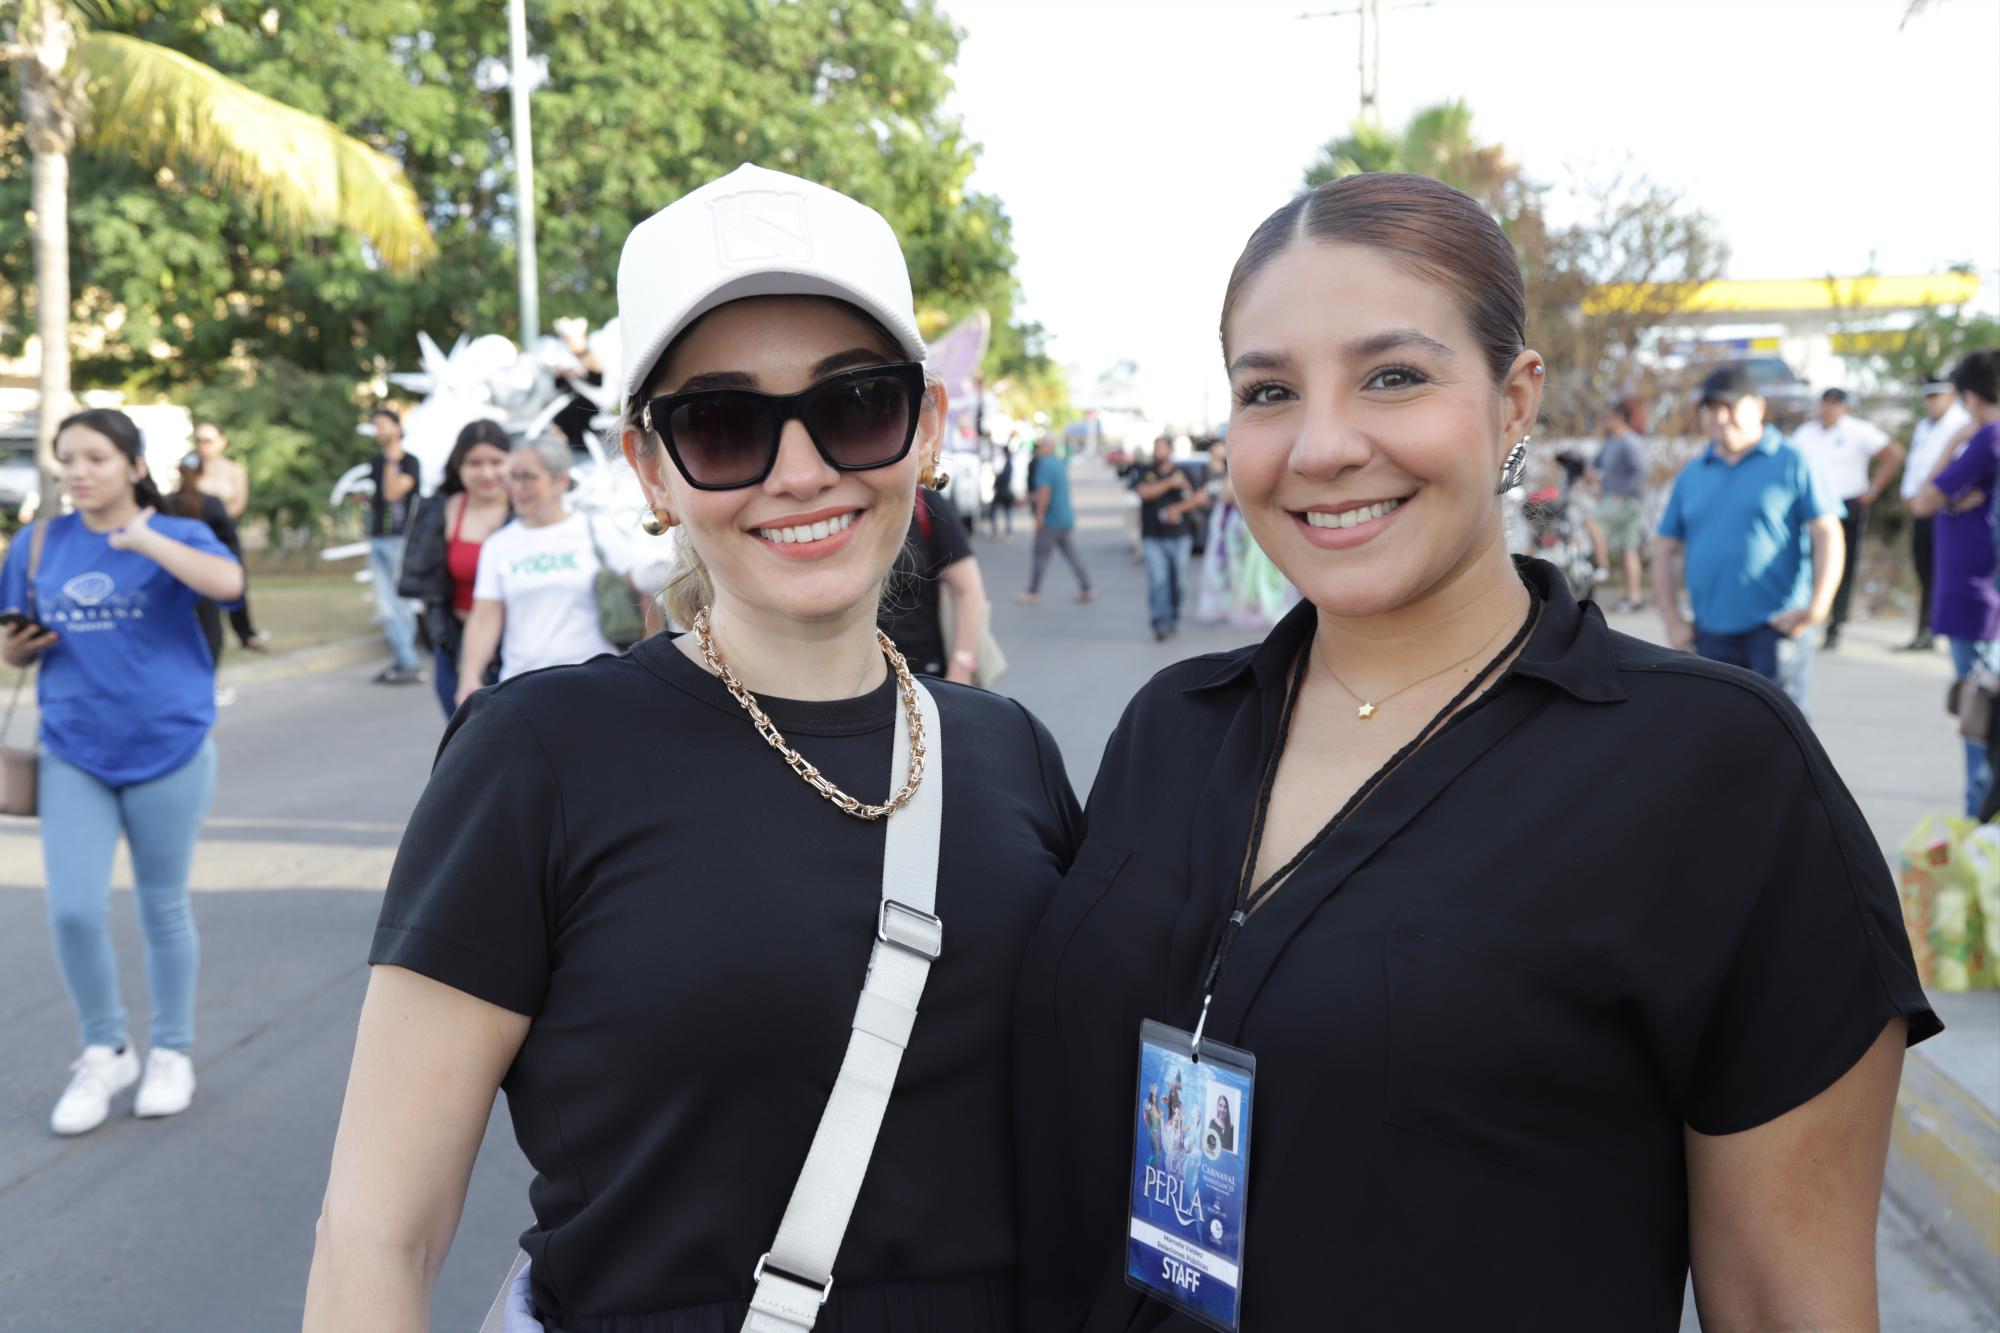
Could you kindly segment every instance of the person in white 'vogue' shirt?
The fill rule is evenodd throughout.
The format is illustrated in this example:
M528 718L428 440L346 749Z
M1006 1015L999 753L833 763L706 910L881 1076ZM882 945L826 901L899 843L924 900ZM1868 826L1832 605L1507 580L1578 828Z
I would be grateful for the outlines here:
M578 663L619 650L603 634L593 585L601 562L631 582L640 557L612 525L569 510L564 498L568 490L570 452L560 440L548 439L520 444L510 455L508 481L516 518L487 538L480 551L472 614L466 623L457 696L460 703L478 688L495 651L500 651L502 680L550 666Z
M1850 414L1846 392L1834 387L1822 394L1815 420L1803 423L1793 432L1792 441L1846 509L1842 520L1846 541L1843 575L1824 634L1823 647L1835 649L1848 613L1871 505L1894 479L1904 457L1903 447L1874 425Z
M1930 478L1953 454L1950 444L1961 431L1970 431L1972 422L1945 373L1933 373L1922 386L1924 416L1913 428L1900 489L1906 507ZM1933 652L1936 643L1929 624L1933 590L1933 518L1912 517L1910 523L1913 561L1920 584L1915 634L1911 640L1900 651Z

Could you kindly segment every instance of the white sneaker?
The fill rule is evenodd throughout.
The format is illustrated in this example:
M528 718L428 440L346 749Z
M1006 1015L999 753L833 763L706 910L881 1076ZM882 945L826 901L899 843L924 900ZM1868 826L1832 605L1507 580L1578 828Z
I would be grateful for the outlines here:
M71 1064L72 1078L51 1114L51 1129L58 1135L78 1135L97 1128L108 1116L112 1098L139 1079L140 1071L139 1058L128 1044L122 1051L103 1045L87 1045L81 1056Z
M134 1115L144 1118L172 1116L186 1110L191 1104L196 1084L190 1058L182 1052L154 1048L148 1054L145 1065L144 1079L135 1098Z

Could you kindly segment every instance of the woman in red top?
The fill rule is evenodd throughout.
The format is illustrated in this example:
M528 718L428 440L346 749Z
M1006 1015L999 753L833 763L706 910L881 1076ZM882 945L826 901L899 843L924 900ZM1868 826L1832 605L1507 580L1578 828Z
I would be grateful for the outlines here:
M455 711L454 695L459 676L458 659L464 622L472 610L473 585L482 543L513 516L505 478L512 441L498 423L481 418L464 426L445 465L443 482L412 524L398 592L424 602L426 631L435 653L433 680L447 718Z

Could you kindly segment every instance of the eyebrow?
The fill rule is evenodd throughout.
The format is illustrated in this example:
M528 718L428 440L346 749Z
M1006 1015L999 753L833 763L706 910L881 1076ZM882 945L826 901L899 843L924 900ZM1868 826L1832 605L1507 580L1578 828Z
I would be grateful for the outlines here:
M825 357L814 363L810 370L811 379L815 382L841 370L889 364L880 350L857 346ZM684 393L725 388L759 389L760 381L755 375L740 371L713 371L691 376L674 393Z
M1344 349L1350 359L1360 359L1407 347L1414 347L1446 359L1455 359L1455 355L1449 347L1416 329L1406 328L1387 331L1349 342Z
M1349 341L1342 349L1344 357L1351 360L1359 360L1404 348L1416 348L1447 360L1456 360L1455 355L1449 347L1419 330L1406 328L1386 331ZM1288 353L1252 350L1243 353L1230 363L1227 371L1232 375L1242 370L1287 370L1294 363Z
M862 347L855 347L822 359L813 366L812 373L815 380L844 369L888 365L881 350Z
M1228 372L1233 375L1240 370L1252 369L1257 370L1281 370L1289 368L1293 362L1287 354L1253 350L1244 352L1233 360L1228 367Z
M734 388L757 389L758 383L756 377L741 371L711 371L692 376L675 389L673 393L684 393L723 388Z

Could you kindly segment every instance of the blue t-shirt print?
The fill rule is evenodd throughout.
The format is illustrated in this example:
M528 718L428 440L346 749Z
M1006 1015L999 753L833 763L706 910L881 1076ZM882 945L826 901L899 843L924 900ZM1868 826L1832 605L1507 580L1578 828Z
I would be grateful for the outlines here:
M54 754L116 788L149 780L178 769L196 754L215 722L214 663L194 611L200 597L149 557L112 548L105 534L91 531L77 515L51 520L36 580L34 609L39 619L62 637L43 654L37 679L42 741ZM0 607L28 610L26 574L33 538L32 526L15 536L0 572ZM234 559L203 522L160 515L150 521L155 532L202 552Z

